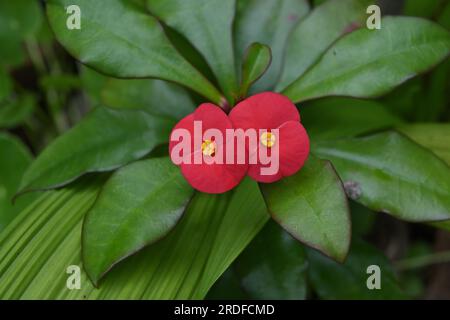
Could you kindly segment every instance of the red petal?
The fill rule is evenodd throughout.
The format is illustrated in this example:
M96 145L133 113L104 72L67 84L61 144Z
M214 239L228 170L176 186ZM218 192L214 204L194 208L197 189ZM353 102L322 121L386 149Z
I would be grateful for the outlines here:
M178 142L179 141L172 141L173 134L175 130L180 129L184 129L188 130L191 134L192 137L194 125L194 113L188 115L178 122L172 130L169 141L169 152L170 156L172 154L172 150ZM191 139L191 150L193 150L193 139Z
M220 164L181 164L181 171L183 175L193 188L202 192L216 194L225 192L230 190L237 186L247 173L248 165Z
M254 164L249 165L248 175L255 180L259 182L269 183L277 181L284 177L292 175L299 171L307 159L310 147L309 138L303 126L298 121L288 121L278 128L279 130L279 137L277 143L279 143L279 155L278 159L279 163L279 169L277 173L272 175L265 175L261 174L261 169L269 166L270 165ZM266 148L259 143L258 143L258 148Z
M295 105L285 96L272 92L264 92L252 96L244 100L235 106L230 112L229 116L235 128L241 128L246 129L250 128L261 129L274 129L279 127L284 123L288 121L300 121L300 115Z
M309 138L305 129L299 122L289 121L284 124L279 128L280 140L280 167L281 173L284 177L292 175L301 169L308 158L310 147Z
M207 129L218 129L222 134L225 143L226 129L231 129L232 125L230 120L226 114L218 107L210 103L206 103L199 106L194 113L182 119L175 127L172 132L171 138L175 129L185 129L189 131L191 135L191 164L182 163L180 166L182 173L191 186L202 192L211 193L222 193L232 189L238 184L246 174L249 165L221 164L194 164L194 153L199 153L203 156L201 147L194 151L194 121L201 121L202 127L202 137ZM177 141L171 141L169 147L170 153L177 143ZM225 147L217 144L216 148L224 148L225 153ZM223 154L224 158L225 162L225 154Z
M211 128L217 129L221 131L225 134L225 130L228 129L233 128L232 124L226 113L219 107L213 104L209 103L203 103L195 110L194 115L195 121L202 121L202 127L204 131Z
M208 129L217 129L221 131L225 138L225 130L232 128L231 122L223 110L213 104L209 103L204 103L199 106L193 113L180 120L173 129L170 136L169 149L169 154L172 155L172 150L176 144L177 145L179 141L172 141L173 132L177 129L185 129L189 131L191 135L191 155L195 152L202 152L198 148L195 151L194 146L194 121L201 121L202 126L202 130L201 135L203 136L204 132ZM191 160L193 161L193 156Z

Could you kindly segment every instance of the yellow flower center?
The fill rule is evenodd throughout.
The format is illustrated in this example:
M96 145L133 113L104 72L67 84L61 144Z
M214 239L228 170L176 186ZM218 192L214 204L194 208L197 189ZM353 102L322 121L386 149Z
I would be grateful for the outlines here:
M201 149L202 147L202 153L207 156L213 156L215 152L216 146L214 142L210 140L205 140L202 144Z
M269 148L273 146L274 145L276 141L276 137L273 133L269 132L264 132L260 137L261 142L264 146Z

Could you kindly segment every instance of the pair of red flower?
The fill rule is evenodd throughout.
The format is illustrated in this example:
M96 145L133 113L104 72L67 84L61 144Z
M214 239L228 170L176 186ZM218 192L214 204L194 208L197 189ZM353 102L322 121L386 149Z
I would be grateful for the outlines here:
M199 106L196 111L182 119L174 128L171 134L169 149L172 161L180 167L182 173L188 182L197 190L208 193L222 193L236 187L246 174L258 182L269 183L294 174L304 165L309 153L309 139L305 130L301 124L299 112L293 103L283 95L271 92L265 92L250 97L237 104L228 115L217 106L209 103L205 103ZM263 162L261 158L251 156L264 154L273 163ZM236 132L245 133L245 140L237 140ZM245 157L239 159L239 152L242 148L246 152ZM268 175L267 168L271 166L276 168ZM255 139L252 139L252 132Z

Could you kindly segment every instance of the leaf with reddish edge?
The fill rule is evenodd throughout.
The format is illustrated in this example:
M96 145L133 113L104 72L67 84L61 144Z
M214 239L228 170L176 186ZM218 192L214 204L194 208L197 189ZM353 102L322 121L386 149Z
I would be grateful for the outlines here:
M193 190L184 179L177 168L167 158L155 158L139 161L124 167L115 172L103 187L97 200L86 216L84 221L82 242L83 246L83 264L86 271L92 281L97 284L100 278L111 268L121 260L166 236L179 221L189 201L193 194Z
M359 29L341 38L305 73L281 92L287 96L295 103L307 100L328 96L350 96L362 98L369 98L381 96L411 78L428 70L444 60L450 53L450 33L442 27L432 22L420 18L406 17L384 17L381 30Z
M429 150L415 143L403 135L393 131L389 131L358 138L348 138L328 141L324 140L316 142L313 146L312 151L319 156L332 162L344 183L348 196L373 210L385 212L399 219L414 222L440 221L450 219L450 169L442 160L438 158Z
M235 0L198 0L194 1L178 0L147 0L147 6L149 10L166 24L176 30L187 38L192 44L203 56L213 70L222 90L230 104L233 105L237 94L237 79L232 42L232 27L235 11Z
M257 42L263 43L270 47L272 52L272 62L270 66L263 76L254 84L250 90L251 93L255 93L273 89L281 72L282 67L289 34L296 24L308 14L309 8L308 0L238 0L234 28L234 34L235 54L238 65L241 65L245 51L252 43Z
M53 141L36 159L27 170L23 176L20 188L20 193L37 190L44 190L63 186L73 181L86 173L94 172L111 171L121 166L141 158L149 153L157 146L166 142L171 128L175 122L171 119L153 116L146 112L139 110L115 110L103 107L99 107L93 110L71 129Z
M277 91L281 91L300 76L317 61L324 52L338 39L348 33L363 25L367 18L366 7L374 1L368 0L330 0L316 8L303 20L293 29L289 37L289 42L287 47L284 65L278 85L276 87Z
M49 22L58 40L71 54L82 62L103 73L117 78L156 78L175 82L194 90L208 99L218 104L223 100L219 91L196 69L178 52L165 35L162 27L158 20L143 9L130 1L120 0L108 0L106 6L102 1L82 0L47 0L46 5ZM66 8L71 5L78 5L81 10L81 29L69 30L66 25L67 17ZM120 27L116 26L120 20Z
M344 261L349 249L351 233L351 225L348 205L346 196L343 186L332 165L327 161L319 160L311 154L306 164L297 174L271 184L259 184L270 214L283 228L295 238L311 247L315 248L334 259L340 262Z

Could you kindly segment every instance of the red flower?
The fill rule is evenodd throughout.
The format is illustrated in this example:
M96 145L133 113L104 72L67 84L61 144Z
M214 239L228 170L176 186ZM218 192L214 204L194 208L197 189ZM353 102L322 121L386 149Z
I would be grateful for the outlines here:
M309 139L305 129L300 123L300 115L295 105L286 96L271 92L264 92L250 97L244 100L234 107L230 113L229 116L234 127L246 130L251 128L261 130L267 130L267 133L258 134L257 150L249 150L249 154L259 152L261 148L270 155L272 148L279 142L278 150L279 164L278 170L275 174L267 175L261 174L261 168L267 167L267 165L262 164L259 159L257 163L249 165L248 175L258 182L273 182L287 176L293 175L304 165L309 153ZM278 129L278 137L270 131L274 129Z
M248 168L248 164L236 164L237 161L231 164L226 164L225 153L225 138L227 129L233 129L232 123L226 114L219 107L209 103L204 103L197 108L195 112L182 119L172 130L169 147L169 151L173 162L180 166L183 175L192 187L202 192L211 193L222 193L232 189L238 184L246 174ZM217 134L209 136L205 136L207 129L215 129ZM182 161L174 158L178 157L182 157ZM181 139L183 132L187 134ZM183 141L189 137L190 141Z

